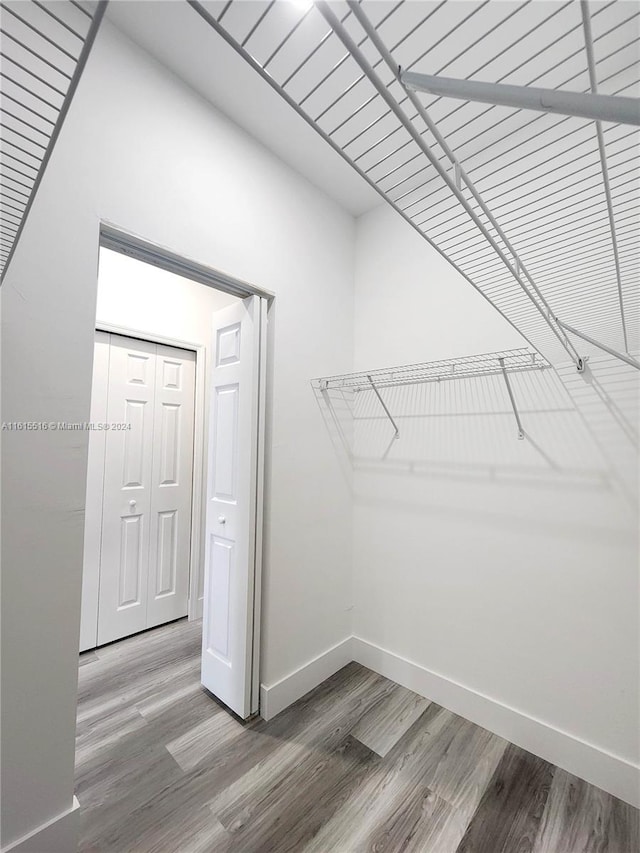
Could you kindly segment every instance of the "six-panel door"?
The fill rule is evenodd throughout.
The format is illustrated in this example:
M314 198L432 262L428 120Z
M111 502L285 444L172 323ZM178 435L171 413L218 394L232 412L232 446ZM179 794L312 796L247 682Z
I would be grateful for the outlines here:
M259 328L255 317L258 301L254 296L215 313L213 327L213 354L209 428L209 459L207 489L204 607L201 680L203 685L241 717L250 715L254 617L255 550L257 466Z
M102 504L102 528L97 641L99 645L187 614L188 603L189 563L191 517L195 357L193 353L111 334L106 421L110 428L106 431Z
M195 357L193 353L159 345L157 349L154 416L154 450L152 464L151 529L150 540L149 577L147 588L147 628L187 615L188 604L193 453L194 382Z

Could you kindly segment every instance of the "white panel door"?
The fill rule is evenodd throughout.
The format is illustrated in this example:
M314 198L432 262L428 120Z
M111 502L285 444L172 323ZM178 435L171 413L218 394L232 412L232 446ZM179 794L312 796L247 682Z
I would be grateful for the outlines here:
M107 419L112 428L108 432L106 440L98 629L98 645L147 628L147 588L151 517L151 487L155 382L156 344L111 335Z
M195 368L195 353L158 344L155 373L154 432L152 464L149 575L147 590L147 628L187 615L188 610L193 462Z
M89 433L86 498L85 503L85 524L80 639L80 652L97 646L97 634L100 556L102 525L102 501L106 431L95 430ZM107 407L110 337L109 333L97 331L95 337L90 420L92 424L107 423Z
M201 681L204 686L242 718L251 714L251 690L254 608L256 497L260 331L259 317L260 299L251 297L214 314L212 382L210 404L206 526L203 634Z

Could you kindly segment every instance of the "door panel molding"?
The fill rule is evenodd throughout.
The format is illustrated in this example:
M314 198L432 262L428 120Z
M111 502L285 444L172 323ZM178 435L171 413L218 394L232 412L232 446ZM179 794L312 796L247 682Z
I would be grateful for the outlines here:
M204 533L204 524L206 504L206 476L205 472L206 446L206 420L205 415L206 387L205 346L190 340L165 336L134 327L98 321L96 325L96 332L115 334L160 345L177 348L195 353L195 385L193 471L190 564L190 576L188 616L191 620L202 617L202 601L200 590L203 577L205 540Z
M210 400L210 456L208 470L206 529L207 535L204 614L201 679L203 686L241 717L246 719L253 711L253 680L258 661L254 654L256 549L259 428L260 424L261 300L257 297L250 297L218 311L213 315L212 340L214 355Z
M132 429L91 432L98 440L93 458L93 469L103 471L103 487L87 489L87 503L101 519L102 535L99 544L96 535L90 536L85 551L83 586L95 596L95 606L87 611L85 622L97 621L97 635L86 626L80 641L83 650L187 614L193 553L191 538L193 524L194 420L197 356L194 350L154 343L145 338L98 329L96 335L97 370L103 372L98 388L107 399L106 408L102 405L100 421L131 423ZM102 461L96 457L99 445L104 449Z

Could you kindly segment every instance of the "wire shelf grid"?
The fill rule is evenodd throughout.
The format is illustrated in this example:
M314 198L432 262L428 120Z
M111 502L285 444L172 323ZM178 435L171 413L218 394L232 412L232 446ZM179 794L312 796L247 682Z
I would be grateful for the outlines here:
M637 262L620 246L633 238L638 206L638 131L624 124L601 124L602 150L595 121L421 95L418 106L426 110L440 137L434 135L396 76L397 69L470 79L590 93L593 81L602 95L636 95L639 84L639 10L619 0L589 4L589 24L595 81L590 80L588 41L580 3L537 3L359 2L293 4L266 2L203 2L187 0L323 137L344 159L527 338L556 362L575 357L574 340L553 322L556 315L597 337L602 328L608 345L627 351L640 350ZM501 226L488 219L466 180L459 188L467 210L439 170L452 174L453 168L442 138ZM602 239L590 243L589 257L584 254L584 237L593 234ZM603 190L603 171L608 170L612 198ZM423 140L435 157L430 163L417 140ZM580 353L595 352L580 341ZM384 60L384 51L391 54L393 68ZM370 73L357 61L359 50Z
M106 6L104 2L80 2L74 0L14 0L2 3L2 20L0 26L0 81L2 88L0 111L0 274L4 274L56 140Z
M546 370L552 367L543 356L526 348L508 350L415 364L324 377L312 380L312 385L316 390L325 391L336 389L357 392L395 386L466 379L492 375L503 375L503 368L509 373Z

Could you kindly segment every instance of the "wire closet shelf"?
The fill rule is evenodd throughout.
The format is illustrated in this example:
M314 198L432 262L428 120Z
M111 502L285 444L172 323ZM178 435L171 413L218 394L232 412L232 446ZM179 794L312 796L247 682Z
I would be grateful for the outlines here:
M380 392L392 387L502 375L517 426L517 438L523 440L525 435L517 404L509 378L509 373L518 373L551 369L550 363L542 356L525 348L521 348L457 358L325 377L312 380L312 388L323 394L328 394L332 391L354 393L369 391L373 392L394 430L396 440L400 437L399 427Z
M0 164L0 276L4 276L71 102L106 8L106 2L78 2L74 0L59 0L52 2L33 0L2 2L0 66L2 97L0 108L0 138L2 146Z
M334 389L349 390L355 392L372 389L372 383L378 388L388 388L394 386L456 380L503 374L503 369L510 373L550 369L551 365L544 357L525 348L521 348L451 359L379 369L325 377L312 380L312 387L322 391Z
M638 6L622 2L495 3L407 2L323 2L295 4L230 0L187 0L190 6L274 88L366 182L538 349L558 364L569 357L582 372L585 358L602 349L640 368L630 354L640 349L640 302L637 284L638 128L622 122L590 120L575 114L562 115L414 92L402 82L407 72L512 86L606 97L613 104L638 92Z

